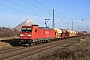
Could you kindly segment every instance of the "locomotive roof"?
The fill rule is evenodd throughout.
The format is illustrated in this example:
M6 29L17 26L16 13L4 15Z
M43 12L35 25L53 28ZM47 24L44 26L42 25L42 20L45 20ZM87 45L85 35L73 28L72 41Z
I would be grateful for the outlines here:
M51 30L53 28L45 27L38 27L41 29L47 29Z

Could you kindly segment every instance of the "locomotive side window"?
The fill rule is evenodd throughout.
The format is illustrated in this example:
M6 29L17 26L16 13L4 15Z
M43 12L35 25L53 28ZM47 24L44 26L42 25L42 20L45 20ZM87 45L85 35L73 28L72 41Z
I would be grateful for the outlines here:
M35 32L37 32L37 29L35 29Z

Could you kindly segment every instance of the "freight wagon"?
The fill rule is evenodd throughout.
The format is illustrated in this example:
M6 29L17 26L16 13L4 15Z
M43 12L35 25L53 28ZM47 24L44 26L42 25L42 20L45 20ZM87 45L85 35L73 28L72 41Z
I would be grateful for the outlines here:
M58 28L53 28L55 32L56 38L58 39L62 38L61 33L62 35L62 30L61 30Z
M61 38L63 39L68 37L67 33L68 35L68 33L65 29L61 29L60 27L61 32L62 30Z

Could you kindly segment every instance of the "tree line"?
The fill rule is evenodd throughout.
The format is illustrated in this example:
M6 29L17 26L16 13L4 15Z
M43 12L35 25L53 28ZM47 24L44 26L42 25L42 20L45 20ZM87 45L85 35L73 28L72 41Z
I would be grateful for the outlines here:
M6 37L19 36L19 31L15 29L8 28L4 27L0 27L0 38Z

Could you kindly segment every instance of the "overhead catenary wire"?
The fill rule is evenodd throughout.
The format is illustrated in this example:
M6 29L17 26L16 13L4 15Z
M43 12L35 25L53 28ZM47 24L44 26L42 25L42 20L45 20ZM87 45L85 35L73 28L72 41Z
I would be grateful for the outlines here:
M0 5L10 8L16 10L29 14L39 17L41 16L38 16L35 14L22 10L18 8L13 7L0 3ZM5 0L13 4L26 9L29 10L29 9L20 5L8 0ZM31 6L35 7L43 11L49 13L47 14L52 14L48 12L32 4L31 5ZM24 0L22 1L29 4L31 3L26 2Z
M48 7L36 0L33 0L36 2L46 8L50 10L50 11L54 10L52 8ZM60 18L62 21L63 19L58 16L56 17Z
M61 21L63 21L63 19L61 17L65 18L66 20L71 20L67 18L60 14L59 14L59 12L56 11L56 10L55 11L58 15L54 15L62 20ZM46 6L40 2L36 0L33 1L35 1L41 5L44 6L45 8L48 8L49 10L52 10L52 8ZM58 15L60 15L58 16ZM60 17L60 16L62 16Z
M24 0L21 0L21 1L34 7L47 13L52 15L52 13L48 12L45 10L32 4ZM31 10L26 7L20 5L14 2L7 0L5 0L13 4L26 9L27 10ZM46 8L50 9L51 11L51 9L47 7L41 3L36 0L33 1L35 1ZM60 21L63 21L62 17L61 19L60 16L64 17L62 15L58 16L54 15L62 20ZM30 12L28 12L22 10L20 11L26 12L24 13L28 13ZM33 15L37 16L35 15L37 14L35 14L29 13ZM18 10L21 10L20 9L15 8ZM34 10L33 12L35 12ZM55 12L56 12L56 11L55 10ZM57 12L57 14L58 14L58 13Z
M7 0L6 1L12 4L16 5L29 11L31 11L37 13L38 13L38 12L31 10L28 8L20 5L14 2Z
M6 1L8 2L18 6L26 9L29 10L29 9L18 4L17 4L14 2L7 0Z
M10 8L16 10L29 14L36 16L38 16L34 14L23 10L13 7L0 3L0 5Z
M36 2L46 8L50 10L53 10L49 7L48 7L36 0L33 0Z
M47 12L47 11L36 6L24 0L20 0L27 4L32 6L38 9L47 13L51 15L53 13Z
M57 15L59 13L55 14L55 17L59 17L55 19L55 20L60 20L63 21L63 19L61 18L62 17L65 18L64 16L60 15L59 16ZM52 9L50 9L49 7L46 7L45 5L36 0L33 0L44 7L44 8L46 8L52 11ZM53 18L52 27L55 27L55 22ZM57 11L55 11L56 13ZM53 15L53 14L52 14ZM61 16L61 17L60 16ZM68 19L67 19L68 20Z
M57 14L64 18L68 20L70 20L70 19L63 16L64 15L58 14L60 13L56 11Z
M24 0L20 0L27 4L31 5L32 6L45 12L49 14L53 14L49 12L48 12L45 10L32 4ZM28 8L20 5L11 1L7 0L5 0L13 4L26 9L26 10L30 10ZM36 15L26 11L21 10L17 8L12 8L26 13L27 13L31 14L36 16ZM63 21L63 19L59 17L62 16L62 17L66 18L60 14L56 11L54 12L57 12L58 15L54 15L62 20L60 21ZM33 1L35 1L46 8L47 8L51 10L53 10L49 8L43 4L36 0ZM59 14L60 16L58 16ZM67 20L69 20L68 18ZM35 11L34 10L34 12L35 12Z

